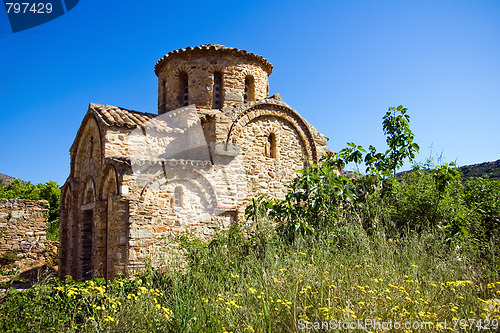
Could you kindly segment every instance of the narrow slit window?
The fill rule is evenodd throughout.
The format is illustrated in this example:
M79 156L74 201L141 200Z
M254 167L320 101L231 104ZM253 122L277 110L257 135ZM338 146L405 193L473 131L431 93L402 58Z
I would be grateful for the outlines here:
M188 80L188 76L186 72L180 72L179 75L178 87L179 91L178 99L180 106L185 106L189 105L189 93Z
M214 73L213 82L213 89L212 104L212 108L214 109L218 109L222 108L222 75L219 71Z
M162 87L163 87L163 91L162 102L164 110L163 110L164 112L166 108L167 96L167 84L166 80L163 80Z
M174 191L174 206L177 207L182 207L183 205L183 190L181 186L177 186Z
M254 77L249 75L245 79L244 98L244 102L254 101L255 99L255 95L254 97L255 91L255 86Z
M277 156L276 137L277 136L273 133L271 133L268 137L266 142L265 145L265 156L269 158L276 158Z

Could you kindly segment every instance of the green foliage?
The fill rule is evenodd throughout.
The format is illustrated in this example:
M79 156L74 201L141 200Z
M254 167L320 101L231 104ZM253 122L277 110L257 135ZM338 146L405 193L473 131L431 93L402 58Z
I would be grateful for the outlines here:
M417 144L413 142L414 136L409 127L409 116L405 107L401 106L391 107L383 118L383 127L389 149L384 153L378 153L375 147L370 146L368 154L363 147L351 142L335 156L329 155L322 158L320 165L313 165L299 172L299 176L295 178L291 185L285 199L275 202L262 196L247 209L247 218L256 219L257 211L268 210L270 216L280 223L280 229L285 238L292 241L297 233L301 234L314 233L319 228L331 229L346 224L346 217L354 214L370 230L376 228L359 212L367 212L371 215L370 205L379 199L374 198L369 202L368 197L376 197L381 194L375 191L382 186L384 189L392 183L386 177L396 172L404 163L406 159L413 160L419 148ZM347 163L354 162L359 171L358 165L364 161L367 167L367 175L352 179L338 174Z
M21 292L11 289L0 295L0 331L7 332L232 332L300 332L299 319L306 319L310 321L349 320L378 318L382 321L450 321L454 318L498 318L498 313L485 311L500 291L498 270L484 266L475 261L474 254L460 249L442 247L443 240L431 233L424 232L393 239L381 237L363 238L364 230L355 224L336 229L342 247L332 246L332 233L318 232L314 235L297 236L293 245L283 242L274 229L265 230L266 240L256 233L246 237L238 226L226 231L217 231L214 243L189 242L183 249L188 257L199 258L178 269L173 265L156 270L148 266L133 278L108 281L98 279L82 282L52 280ZM260 228L264 229L265 221L261 221Z
M410 118L407 112L407 108L404 108L401 104L397 107L390 107L389 110L383 118L383 130L387 137L386 141L389 148L386 152L385 159L387 162L387 168L393 171L394 176L397 170L403 166L404 162L407 157L411 163L412 162L419 150L418 144L414 143L414 136L409 126Z
M11 199L15 198L19 199L40 200L40 193L39 188L35 185L31 184L30 182L26 183L23 182L18 179L15 179L6 186L0 186L0 198Z
M126 279L119 279L112 281L97 279L91 281L77 282L69 280L64 284L55 279L21 292L14 289L8 290L2 297L0 308L0 332L42 332L55 331L74 332L83 330L90 332L149 332L170 331L171 311L165 306L166 294L157 290L151 289L151 284L143 283L146 279L138 278L133 281Z
M500 181L500 159L493 162L486 162L474 165L470 165L459 167L463 174L463 178L479 178L479 177L487 179L494 179Z
M385 206L392 225L399 234L402 234L415 231L420 232L437 228L443 228L454 222L457 217L462 211L462 204L460 198L461 185L459 172L446 165L429 170L425 170L417 169L411 172L406 173L398 179L392 178L390 182L391 186L386 186L383 196Z
M44 184L40 183L38 185L34 185L29 182L26 183L19 180L20 179L16 179L5 186L0 185L0 198L11 199L45 200L48 201L47 222L47 235L49 239L56 240L58 239L59 218L60 200L61 193L59 185L54 181L48 181Z
M497 301L500 290L500 182L481 179L461 180L461 174L451 164L435 165L429 161L402 175L393 176L406 159L412 160L418 149L408 125L410 120L404 107L389 109L383 124L389 148L384 154L371 145L367 151L352 142L336 156L326 154L318 164L302 170L290 185L285 200L274 200L261 195L252 201L245 213L252 224L249 230L238 224L217 232L209 243L183 234L177 239L187 262L175 262L156 270L147 265L143 272L129 280L74 282L43 284L21 293L12 289L0 296L0 331L133 332L294 332L300 331L299 320L318 321L338 320L342 322L378 318L380 322L453 322L453 318L500 319ZM349 162L367 165L366 173L347 177L338 172Z
M474 179L469 179L464 183L463 196L463 201L468 213L466 224L470 237L478 247L482 249L487 248L492 241L497 247L500 242L500 181L496 180Z
M246 212L248 218L257 221L265 212L279 224L278 231L285 240L293 242L297 235L331 233L333 238L352 237L353 226L360 226L369 237L379 234L397 238L413 233L431 232L444 238L446 245L456 244L469 247L480 253L498 254L500 247L499 227L500 215L500 194L498 182L474 178L462 184L460 171L455 168L453 163L436 166L431 160L415 166L414 170L397 177L393 176L406 160L413 161L419 148L409 127L409 116L406 108L399 107L390 109L383 118L383 127L389 149L384 153L380 153L371 145L366 153L363 147L350 143L336 155L325 155L318 165L313 165L301 171L290 185L285 199L276 201L262 196L252 202ZM358 169L363 160L367 167L366 174L358 174L351 178L342 175L337 171L353 161ZM336 242L339 247L346 245Z

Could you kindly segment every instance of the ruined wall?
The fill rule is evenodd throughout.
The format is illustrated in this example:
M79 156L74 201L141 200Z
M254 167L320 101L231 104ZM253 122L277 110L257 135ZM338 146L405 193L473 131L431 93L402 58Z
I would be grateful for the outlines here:
M47 209L44 205L47 201L12 199L0 199L0 254L10 251L21 253L38 252L45 250L46 242L46 215Z

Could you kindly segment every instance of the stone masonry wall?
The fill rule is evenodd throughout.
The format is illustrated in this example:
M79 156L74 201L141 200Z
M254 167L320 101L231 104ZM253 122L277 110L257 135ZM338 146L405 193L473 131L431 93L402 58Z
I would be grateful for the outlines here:
M37 252L41 252L45 249L46 237L46 213L47 209L44 205L46 201L27 200L15 199L0 199L0 254L10 251L21 253Z
M305 168L305 149L297 132L289 123L281 119L267 116L255 119L246 125L237 139L237 143L241 148L241 153L244 157L244 164L246 169L248 184L248 200L254 198L260 194L265 194L278 199L283 199L288 191L287 186L296 176L295 171ZM271 133L275 134L276 142L276 157L272 158L265 155L265 147L268 138Z
M60 275L71 274L75 278L84 279L96 276L111 278L119 274L131 275L142 268L148 258L154 267L160 267L183 254L172 237L184 233L206 240L210 239L218 228L225 228L238 220L243 221L245 209L250 199L263 193L280 200L287 192L286 184L290 183L296 175L295 171L317 161L325 151L327 138L311 126L294 110L284 103L279 95L268 97L268 79L273 67L263 58L247 52L217 45L206 45L172 52L160 59L154 69L158 79L158 119L149 113L143 113L105 105L92 104L71 149L71 174L63 188L60 234ZM195 104L195 109L182 107ZM4 217L0 214L0 227Z
M169 61L159 74L159 114L184 106L186 101L178 99L180 94L179 79L179 72L185 72L188 76L188 97L187 104L196 104L196 107L210 109L212 108L213 88L214 71L222 73L222 96L223 106L232 106L244 102L245 88L245 77L250 76L254 77L254 100L259 100L267 97L268 93L268 75L257 62L251 63L242 63L241 59L237 57L215 55L211 56L208 55L203 57L191 57L187 56L182 59L173 59Z

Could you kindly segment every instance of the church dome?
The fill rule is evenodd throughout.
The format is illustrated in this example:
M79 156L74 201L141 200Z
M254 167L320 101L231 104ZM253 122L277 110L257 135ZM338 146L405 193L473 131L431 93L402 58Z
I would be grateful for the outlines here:
M197 108L212 109L220 109L224 107L266 98L269 92L268 77L272 72L273 66L263 57L246 51L215 44L204 45L171 51L160 59L155 66L155 72L158 77L159 90L158 105L160 114L188 105L195 104Z

